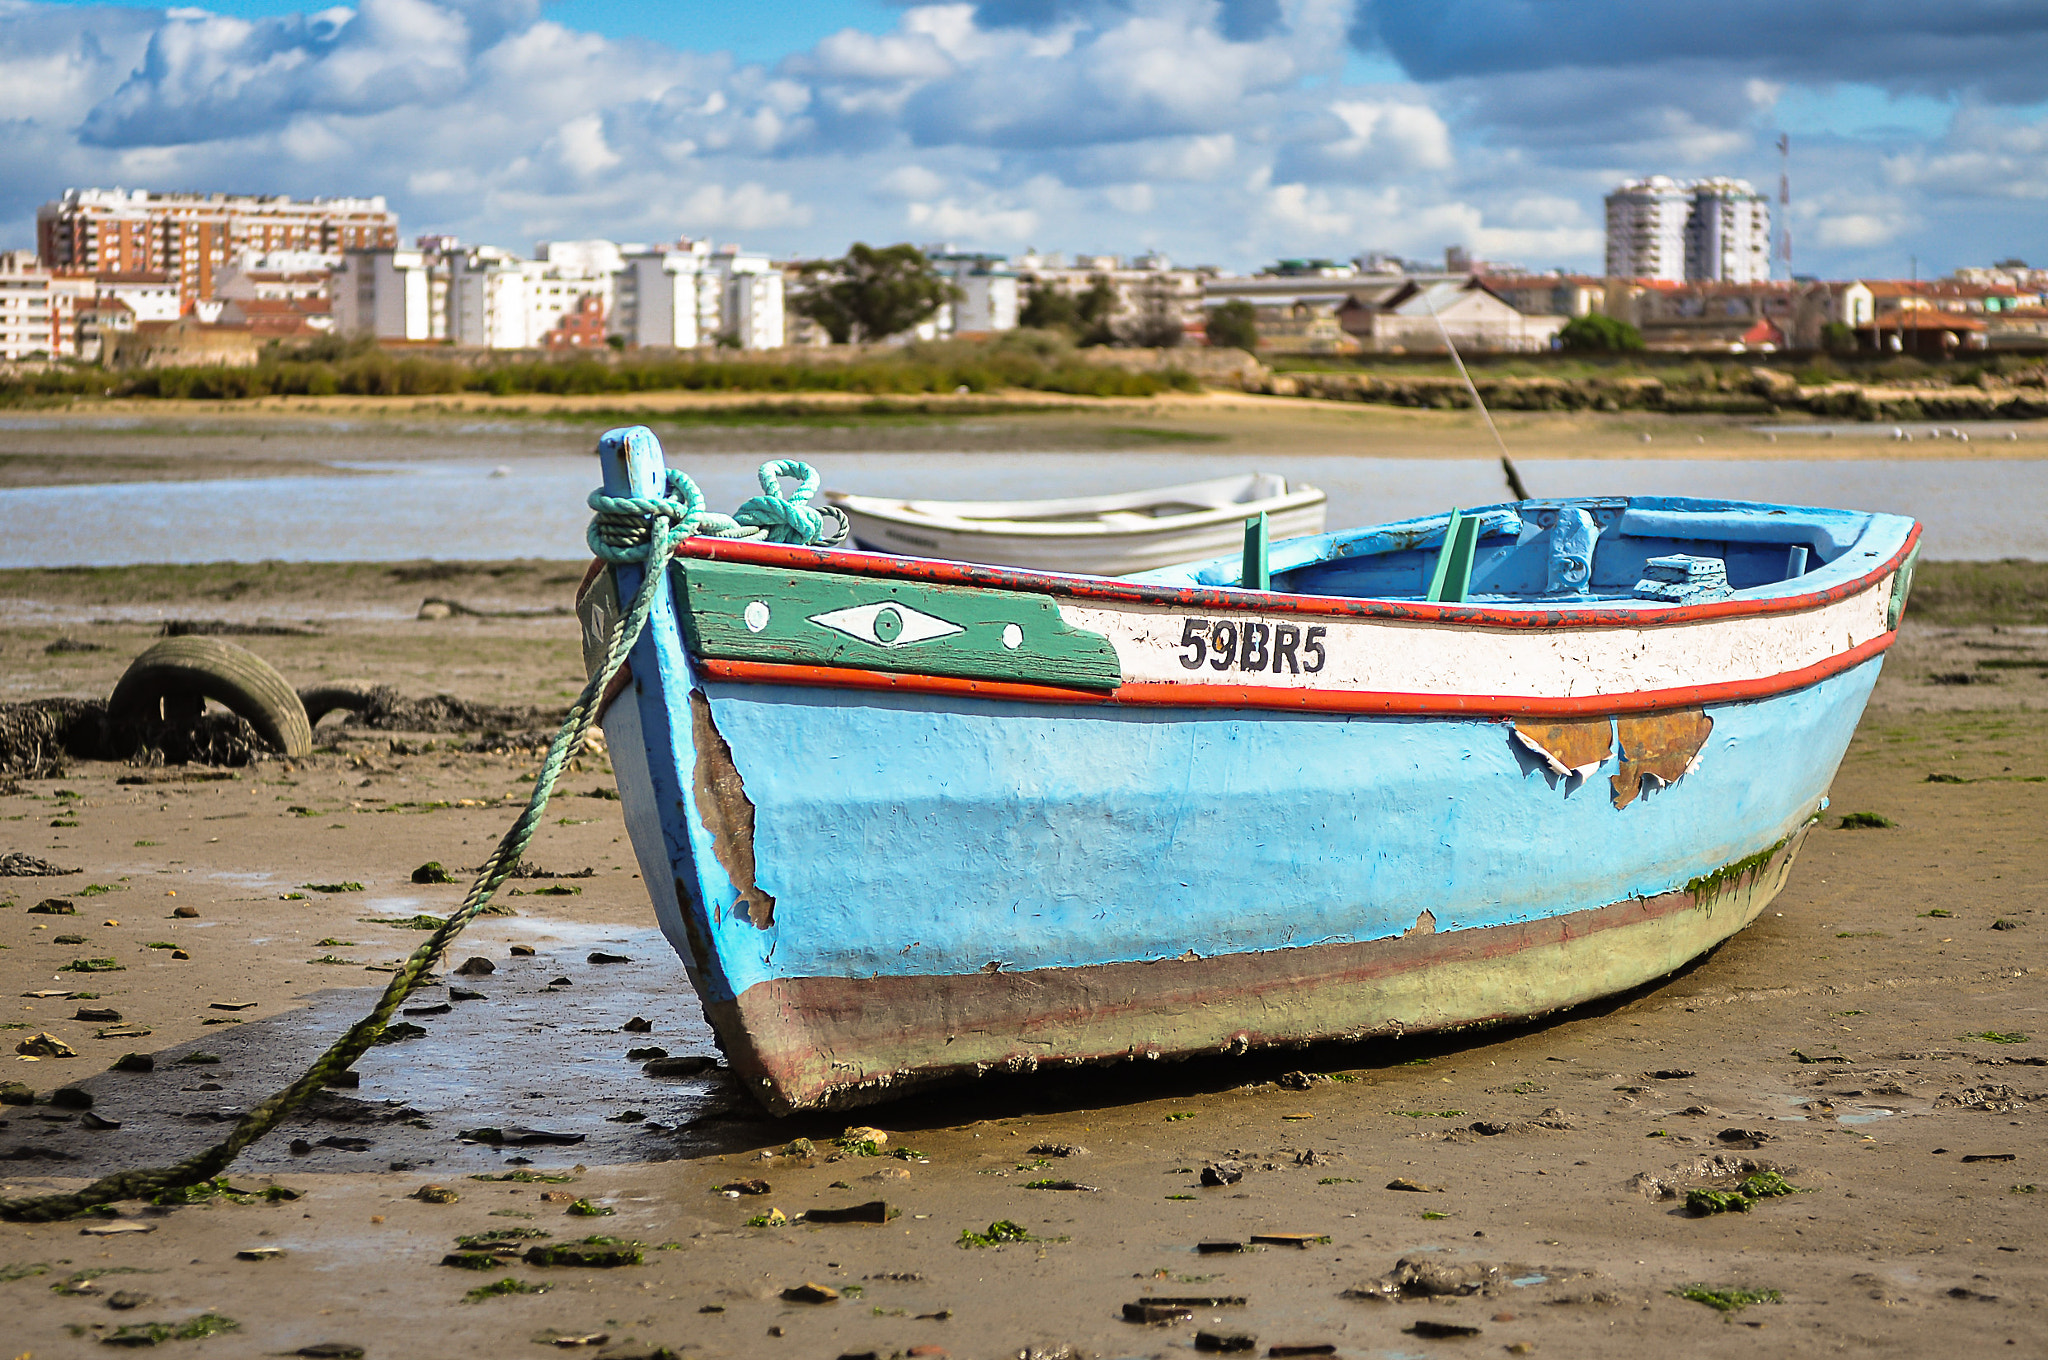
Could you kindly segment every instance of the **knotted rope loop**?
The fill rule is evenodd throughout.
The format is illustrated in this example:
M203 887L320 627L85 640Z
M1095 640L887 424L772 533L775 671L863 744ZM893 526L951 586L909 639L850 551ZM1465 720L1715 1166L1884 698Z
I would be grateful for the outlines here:
M741 526L765 530L769 542L803 545L815 544L827 536L826 519L808 503L819 487L819 478L814 469L799 460L787 459L762 463L756 473L763 493L744 502L734 516ZM800 485L786 496L779 487L782 478L795 478Z
M657 526L663 539L678 539L698 531L708 518L731 523L726 517L706 514L703 494L691 478L678 470L668 469L665 480L666 496L647 497L606 495L601 489L591 492L586 503L595 513L586 533L586 543L596 557L613 564L646 561L652 556Z

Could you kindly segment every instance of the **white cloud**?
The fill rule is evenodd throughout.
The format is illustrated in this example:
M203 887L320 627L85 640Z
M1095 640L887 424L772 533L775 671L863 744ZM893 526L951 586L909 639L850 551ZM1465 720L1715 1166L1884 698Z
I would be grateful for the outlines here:
M1672 47L1641 63L1582 56L1601 44L1563 44L1537 62L1456 17L1499 0L1444 0L1443 13L1378 5L1356 21L1387 30L1378 84L1346 85L1346 26L1368 11L1356 0L1002 0L905 6L875 32L844 30L770 64L600 36L542 17L541 0L370 0L313 14L247 20L198 8L157 10L0 0L0 246L32 240L34 207L69 186L120 185L302 194L387 194L410 233L434 229L515 246L540 237L647 239L716 232L788 254L834 254L851 240L950 239L987 248L1160 249L1177 258L1247 268L1281 256L1388 248L1421 257L1453 243L1536 266L1598 267L1602 194L1623 175L1733 173L1766 184L1775 173L1771 118L1826 85L1780 62ZM1802 269L1870 270L1911 249L1940 267L2037 249L2039 201L2048 197L2048 126L2036 108L1976 105L1966 93L1945 130L1800 137L1794 172ZM2019 59L1982 85L2025 86Z
M909 199L928 199L937 197L944 189L946 181L943 177L915 163L900 166L883 176L878 185L885 191Z
M962 204L950 198L936 203L913 202L907 206L904 221L922 236L944 238L965 244L1015 246L1026 243L1038 226L1039 216L1028 208L1004 208Z
M1351 99L1332 102L1330 109L1349 131L1349 137L1330 144L1330 152L1345 159L1366 159L1403 168L1444 169L1454 163L1449 129L1434 110L1419 103Z
M574 174L591 175L610 169L620 164L622 157L607 144L601 114L591 113L576 117L563 125L556 139L556 148L563 167Z
M1822 247L1866 247L1890 243L1897 238L1905 224L1897 218L1867 213L1846 213L1824 216L1815 221L1810 229L1813 239Z

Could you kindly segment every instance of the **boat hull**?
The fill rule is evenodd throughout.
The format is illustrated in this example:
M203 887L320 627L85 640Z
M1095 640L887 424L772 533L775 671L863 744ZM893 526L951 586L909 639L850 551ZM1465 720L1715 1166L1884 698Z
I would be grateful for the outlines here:
M705 1007L741 1080L778 1111L851 1106L897 1098L920 1087L1003 1072L1216 1054L1239 1055L1271 1047L1409 1034L1541 1016L1663 978L1726 940L1756 918L1784 886L1806 826L1781 843L1700 882L1671 892L1535 920L1454 932L1218 956L938 977L792 978L763 981L736 998Z
M1776 893L1846 747L1881 662L1874 660L1790 694L1699 710L1712 731L1687 770L1615 807L1618 761L1562 776L1523 738L1528 726L1486 718L1062 707L955 696L908 696L704 682L670 729L684 738L671 774L686 823L663 841L671 892L655 894L662 925L686 960L734 1069L773 1111L858 1104L989 1068L1183 1056L1531 1017L1663 977L1746 925ZM636 748L625 731L612 736L616 761Z

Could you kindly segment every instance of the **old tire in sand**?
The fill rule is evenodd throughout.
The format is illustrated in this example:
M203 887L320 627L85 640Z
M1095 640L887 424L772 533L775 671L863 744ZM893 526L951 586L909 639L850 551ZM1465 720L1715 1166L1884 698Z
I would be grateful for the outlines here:
M273 667L249 651L211 636L186 636L160 641L138 656L118 682L107 706L110 720L159 721L183 712L196 713L205 699L214 700L245 719L264 741L288 757L302 757L311 750L311 725L298 695Z
M373 708L380 702L379 687L363 683L338 683L307 688L297 692L310 726L317 726L321 719L329 713L337 710L352 713L359 713Z

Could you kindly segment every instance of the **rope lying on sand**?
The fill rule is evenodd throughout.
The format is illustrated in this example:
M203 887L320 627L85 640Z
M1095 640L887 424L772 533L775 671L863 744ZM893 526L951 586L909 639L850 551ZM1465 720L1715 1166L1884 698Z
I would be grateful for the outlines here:
M615 498L592 492L591 507L598 512L588 537L594 552L609 563L645 562L645 578L612 638L603 662L575 700L550 746L526 806L480 869L462 904L404 962L370 1012L352 1026L293 1083L247 1112L223 1140L173 1165L117 1172L75 1192L0 1200L0 1219L24 1222L54 1222L121 1199L148 1198L208 1180L224 1172L234 1159L364 1054L435 963L513 873L535 833L558 778L572 755L581 749L602 697L640 636L673 553L682 539L698 531L721 537L754 537L764 527L775 541L802 543L830 540L823 516L803 503L818 485L814 471L798 461L763 464L760 475L765 495L748 500L735 519L705 513L701 492L686 475L669 470L666 497ZM800 490L786 502L776 488L778 475L802 478ZM763 502L781 502L802 515L771 509Z

